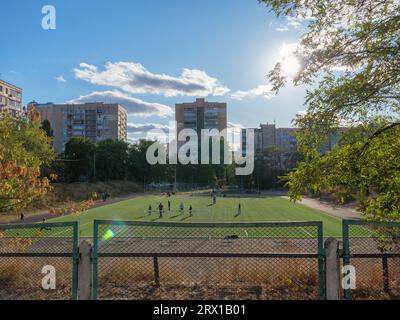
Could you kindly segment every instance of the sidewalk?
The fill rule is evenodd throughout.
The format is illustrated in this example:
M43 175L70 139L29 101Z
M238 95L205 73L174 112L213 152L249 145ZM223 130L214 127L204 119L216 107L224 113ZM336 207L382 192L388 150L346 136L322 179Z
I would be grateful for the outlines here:
M341 218L346 219L361 219L361 213L357 211L353 205L340 205L334 204L316 199L304 197L299 203L311 208L323 211Z

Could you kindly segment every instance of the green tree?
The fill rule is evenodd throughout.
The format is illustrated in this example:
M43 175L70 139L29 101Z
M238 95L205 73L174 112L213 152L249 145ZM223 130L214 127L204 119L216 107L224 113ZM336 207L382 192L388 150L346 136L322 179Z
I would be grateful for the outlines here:
M347 197L355 197L361 209L370 219L400 219L399 210L400 198L397 192L400 188L399 154L400 148L399 124L400 96L400 3L395 0L377 1L373 0L359 1L339 0L335 1L321 0L300 1L296 0L261 0L280 16L290 16L307 22L307 29L301 38L296 55L302 63L302 69L291 79L283 70L283 63L278 63L268 76L277 92L289 81L293 81L296 85L306 84L311 85L316 84L315 88L307 92L306 100L307 114L295 119L295 124L301 128L298 135L299 148L305 160L287 177L291 198L296 200L304 193L335 192L343 202ZM332 132L336 132L344 125L347 129L341 130L342 137L337 148L322 157L317 148L326 141Z
M34 200L44 195L50 188L48 177L41 176L40 166L49 165L55 156L51 146L51 140L41 128L37 113L32 109L28 109L28 118L12 118L9 114L3 113L0 114L0 211L11 209L20 209L25 207Z
M46 119L42 122L41 129L44 130L46 132L47 136L52 137L53 137L53 131L51 127L50 121Z
M174 178L174 169L172 165L160 165L162 164L150 165L146 158L146 154L148 147L154 143L154 141L146 140L142 139L137 143L129 146L128 153L128 176L129 178L142 184L148 184L154 182L156 183L161 182L173 182Z
M68 180L70 181L87 180L91 178L95 178L95 148L95 144L90 140L86 138L82 137L74 137L67 142L65 148L62 161L64 162L64 173Z
M105 140L97 143L96 148L96 177L102 180L108 180L112 179L117 180L125 179L127 175L128 148L128 144L124 142L116 140Z

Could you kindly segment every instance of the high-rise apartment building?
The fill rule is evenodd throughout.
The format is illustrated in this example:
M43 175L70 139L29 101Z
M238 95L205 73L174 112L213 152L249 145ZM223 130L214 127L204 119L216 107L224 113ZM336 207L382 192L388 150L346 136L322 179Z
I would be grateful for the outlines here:
M177 125L177 136L181 130L190 128L196 130L200 139L201 129L217 129L220 131L227 129L227 107L226 103L208 102L201 98L192 103L188 103L176 104L175 114Z
M65 150L65 145L72 137L85 137L94 142L111 139L127 142L127 116L125 108L118 104L91 103L79 104L43 104L31 103L40 113L42 121L46 119L50 122L53 133L53 146L56 152L60 153Z
M4 81L0 79L0 111L4 111L6 110L10 112L14 116L19 115L22 110L22 89L14 85Z
M260 124L260 128L254 128L254 146L255 158L260 160L262 159L267 160L266 153L274 149L280 153L281 155L279 160L281 169L287 167L284 163L289 156L297 151L298 147L298 142L295 134L298 129L296 128L277 128L275 124ZM335 133L330 135L327 142L321 145L318 149L321 155L325 154L333 148L338 143L340 136L340 130L339 133ZM247 144L246 129L242 129L241 141L242 147L242 152L243 156L247 154Z

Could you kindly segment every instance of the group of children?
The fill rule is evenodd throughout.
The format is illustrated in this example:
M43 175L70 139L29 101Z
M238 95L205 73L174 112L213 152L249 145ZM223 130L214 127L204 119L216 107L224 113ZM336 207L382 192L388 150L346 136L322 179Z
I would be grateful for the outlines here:
M164 210L164 206L162 202L160 202L158 206L159 216L161 219L163 216ZM179 206L179 210L181 214L183 214L185 208L183 202L181 202ZM149 205L148 210L148 215L151 215L153 210L151 205ZM171 209L171 203L169 199L167 203L168 210L170 213ZM189 207L189 215L192 216L193 210L193 208L191 204Z
M159 218L163 218L164 209L164 205L161 201L158 206ZM167 194L168 199L167 203L167 208L168 212L171 212L171 202L169 199L171 197L171 193L169 191ZM217 200L216 192L213 190L211 193L211 197L214 205L216 204ZM182 201L179 206L179 210L180 214L183 214L185 210L185 207ZM191 204L188 209L189 215L191 218L193 215L193 207ZM153 209L151 205L149 205L147 211L148 215L152 215ZM241 215L241 205L239 202L237 209L237 216Z

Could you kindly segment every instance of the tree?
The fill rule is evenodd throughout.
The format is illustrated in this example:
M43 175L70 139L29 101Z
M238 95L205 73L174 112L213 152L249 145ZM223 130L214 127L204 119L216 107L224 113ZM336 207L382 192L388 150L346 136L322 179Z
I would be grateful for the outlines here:
M82 137L75 137L66 143L65 150L63 156L65 174L69 179L71 181L78 181L83 179L88 180L90 177L95 178L95 144L90 140L86 138Z
M150 165L147 160L146 155L147 149L155 142L153 141L141 139L137 144L130 145L128 152L128 174L129 178L138 182L147 184L153 182L163 182L168 181L173 182L173 169L172 165L160 165L162 164Z
M42 177L40 167L44 165L49 165L55 156L51 146L51 141L44 131L40 129L40 123L38 115L34 109L30 108L27 113L27 118L12 118L9 114L3 113L0 116L0 211L15 209L20 209L25 207L34 200L42 196L50 189L49 180L47 177Z
M116 140L105 140L97 143L96 148L96 175L98 179L105 180L114 179L116 180L121 179L125 179L127 171L128 149L128 144L124 142Z
M46 119L42 122L41 129L44 130L46 132L47 136L52 137L53 137L53 131L51 127L50 121Z
M400 2L395 0L376 1L372 0L355 1L341 0L334 1L322 0L261 0L280 16L284 15L308 22L307 30L301 38L296 55L302 63L302 68L292 79L283 72L282 63L277 63L274 69L268 75L277 93L290 79L296 85L317 83L316 88L307 92L306 100L307 114L297 118L294 123L300 127L298 137L300 150L305 160L287 177L291 199L298 200L304 192L312 192L335 191L342 202L349 197L356 198L360 208L367 217L380 220L400 218L400 198L396 191L400 189L399 153L400 147L399 125L400 95ZM325 142L330 134L344 126L348 129L342 129L339 146L322 157L318 151L318 146Z

